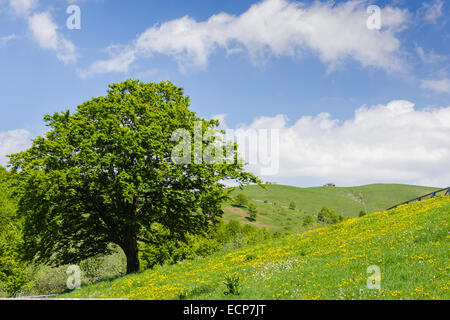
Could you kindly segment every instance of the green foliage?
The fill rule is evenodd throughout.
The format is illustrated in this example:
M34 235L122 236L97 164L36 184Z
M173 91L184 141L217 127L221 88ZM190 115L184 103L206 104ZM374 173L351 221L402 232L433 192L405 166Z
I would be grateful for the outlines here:
M11 187L12 175L2 167L0 167L0 292L9 296L13 295L27 283L25 273L26 264L21 260L20 249L23 242L21 234L21 224L16 215L16 204L11 195Z
M10 163L18 177L14 192L19 200L19 211L25 218L24 231L26 258L57 265L74 263L109 252L109 245L113 243L121 247L127 257L127 274L139 271L138 248L138 238L142 240L153 223L158 223L170 230L171 236L185 242L187 234L203 234L210 225L215 223L222 215L221 203L229 199L228 191L221 181L228 179L237 181L240 185L259 181L256 177L243 171L244 164L238 161L220 164L177 164L171 159L178 146L173 137L176 130L183 129L193 137L195 132L204 134L210 131L217 132L218 120L203 120L189 109L189 97L184 95L183 89L169 82L145 83L133 80L127 80L121 83L110 85L106 96L94 98L80 105L73 114L69 110L44 117L49 129L45 135L36 138L28 150L12 155ZM218 141L214 136L209 139L203 139L202 146L205 151L216 145ZM193 152L188 160L193 160L198 154L191 143ZM237 150L237 144L231 144L232 150ZM198 131L196 123L201 123Z
M222 247L216 239L212 239L203 235L193 235L189 234L186 241L180 241L175 237L171 237L170 230L159 224L155 224L152 226L151 233L146 237L152 241L147 243L141 242L140 246L139 258L141 263L141 270L152 268L157 265L170 264L174 264L186 259L192 259L203 256L207 256L217 251Z
M317 218L319 222L320 221L329 224L334 224L339 222L343 220L345 218L341 215L339 215L334 211L324 206L320 211Z
M226 292L225 290L224 295L240 295L241 291L240 282L240 278L238 274L234 273L235 274L227 275L225 276L225 280L222 282L224 283L226 287Z
M11 227L19 227L20 224L18 220L16 215L17 205L12 196L11 187L12 179L12 175L2 167L0 165L0 232L4 229L8 229Z
M225 247L229 249L231 247L235 248L239 248L247 245L251 245L261 243L272 238L274 236L267 229L263 228L259 228L246 224L242 225L238 222L234 220L230 220L227 224L223 223L219 224L212 235L214 239L216 239ZM235 246L229 245L231 244L235 244Z
M26 277L28 281L27 285L21 288L19 292L19 296L29 296L53 294L61 293L67 291L67 280L68 278L67 269L69 265L64 265L57 267L41 264L31 264L26 269ZM113 253L106 256L100 256L82 261L78 264L81 270L81 286L87 285L104 280L113 279L126 274L126 257L120 248L113 246L111 249Z
M305 215L303 219L302 225L305 226L307 226L313 223L314 221L315 223L315 218L311 215Z
M289 209L294 210L296 209L296 205L295 201L291 201L289 205Z
M66 273L68 266L66 265L61 266L57 267L53 267L42 264L31 266L27 271L27 275L31 282L30 287L22 290L21 295L39 295L56 294L61 293L67 290L67 284L68 274ZM81 277L81 280L84 280L84 277Z
M238 193L235 197L235 201L237 205L242 206L247 206L249 202L249 199L247 195L243 193Z
M10 296L14 295L18 290L24 286L27 282L25 274L25 269L26 265L21 261L19 254L19 246L21 242L20 235L17 230L11 229L4 229L0 234L0 291L4 291Z
M249 202L248 209L250 219L255 220L257 216L257 208L255 203L251 202L250 204Z
M248 245L252 245L260 243L272 238L271 234L267 229L254 227L249 225L242 225L232 219L229 223L219 223L212 228L207 236L203 235L188 235L188 242L179 241L175 238L171 238L169 230L158 224L152 226L151 233L146 237L152 239L153 243L140 243L139 257L141 266L141 270L152 268L158 265L170 264L174 264L187 259L191 260L200 257L205 257L222 250L229 251L241 248Z
M367 213L363 210L362 209L358 215L358 217L361 217L366 215Z

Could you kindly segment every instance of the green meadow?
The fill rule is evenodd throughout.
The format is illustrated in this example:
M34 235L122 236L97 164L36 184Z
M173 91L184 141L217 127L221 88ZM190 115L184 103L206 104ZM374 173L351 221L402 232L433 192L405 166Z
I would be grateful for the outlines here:
M140 299L396 299L450 299L449 234L450 197L446 196L400 206L392 210L372 213L362 217L351 218L336 224L298 234L294 234L230 252L218 252L208 257L182 261L175 265L163 265L144 272L86 286L60 296L62 298L117 298ZM377 283L380 288L373 288Z

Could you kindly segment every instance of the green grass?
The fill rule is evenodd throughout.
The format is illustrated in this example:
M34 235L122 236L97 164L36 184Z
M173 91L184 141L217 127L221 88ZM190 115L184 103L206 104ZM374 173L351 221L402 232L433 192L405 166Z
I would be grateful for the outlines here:
M450 248L449 223L450 197L440 197L398 207L392 210L373 213L360 218L350 218L341 223L314 230L231 252L219 252L211 256L170 266L164 266L109 281L100 282L60 296L61 298L74 297L149 299L359 299L450 299L449 263L448 254ZM381 290L367 288L368 277L367 268L374 265L380 269ZM232 285L240 295L225 294ZM227 278L232 280L228 280L228 288L224 282Z
M257 204L258 210L258 217L253 225L262 226L274 231L285 231L297 233L305 231L302 225L303 217L307 214L316 215L322 207L326 206L340 214L349 217L356 217L362 209L369 213L384 210L392 206L439 189L440 188L395 184L372 184L363 186L349 187L317 187L303 188L281 185L266 185L267 190L255 185L248 186L234 191L234 194L241 192L247 194L249 198ZM224 205L224 220L228 221L232 219L237 220L242 223L252 223L247 219L248 215L245 208L234 208L229 205ZM297 206L295 211L287 209L291 200L295 201ZM364 202L363 204L359 198L362 193ZM274 207L273 202L279 204ZM316 226L308 226L306 229Z

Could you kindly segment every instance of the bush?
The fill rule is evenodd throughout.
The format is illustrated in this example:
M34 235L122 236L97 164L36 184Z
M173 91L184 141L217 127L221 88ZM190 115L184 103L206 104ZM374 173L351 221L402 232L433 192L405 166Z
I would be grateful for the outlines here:
M344 220L344 217L341 215L339 215L334 211L324 206L320 211L318 214L318 221L329 224L334 224Z
M302 225L305 226L307 226L311 224L315 221L314 217L310 215L305 215L307 216L304 216Z
M226 295L240 295L241 291L240 284L240 279L238 274L236 273L235 273L231 275L227 275L226 274L224 283L226 287L226 291L223 293Z
M367 213L363 210L359 212L361 213L358 214L358 217L361 217L366 215Z
M28 277L32 283L30 287L22 292L22 295L39 295L56 294L61 293L68 290L67 287L67 280L69 276L66 272L68 267L68 266L53 267L46 265L37 265L30 267L27 271ZM80 278L83 280L83 277Z
M219 241L203 235L186 235L186 239L182 241L173 237L168 229L159 224L154 224L152 227L151 233L148 238L152 239L152 243L140 243L139 256L141 267L141 271L158 265L169 264L174 264L186 259L193 259L197 257L202 257L207 256L217 251L222 247Z
M251 202L248 206L248 210L250 219L255 220L255 219L257 216L257 209L256 204L252 203Z
M67 280L70 275L67 274L68 265L64 265L56 267L42 264L30 264L25 271L28 282L20 291L20 295L25 296L56 294L62 293L68 290L67 285ZM115 278L126 274L126 258L121 249L116 246L112 246L113 253L106 256L101 256L82 261L77 264L81 270L81 285L85 285L104 280Z
M8 296L12 296L24 286L27 282L25 274L25 269L26 265L21 260L18 251L18 249L15 244L14 236L10 237L11 235L8 231L4 231L0 236L0 283L1 291Z
M291 201L289 205L289 209L294 210L296 209L296 203L293 201Z
M237 205L242 206L247 206L249 199L247 195L243 193L238 193L235 198L235 201Z

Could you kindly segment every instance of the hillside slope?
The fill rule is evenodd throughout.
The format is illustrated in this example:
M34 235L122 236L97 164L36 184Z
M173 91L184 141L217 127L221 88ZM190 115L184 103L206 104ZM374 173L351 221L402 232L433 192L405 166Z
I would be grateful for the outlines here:
M177 265L160 267L135 275L130 275L111 281L106 281L82 288L61 297L102 297L140 299L175 299L179 298L194 299L450 299L449 261L448 254L450 247L449 225L450 197L440 197L398 207L392 210L373 213L360 218L348 219L341 223L232 252L215 254L206 258L183 262ZM368 266L377 266L380 270L381 290L367 288ZM240 295L224 295L226 288L223 282L227 275L239 276Z
M247 186L234 192L242 192L248 195L251 199L264 200L271 202L275 201L283 205L288 206L290 201L294 200L299 208L307 212L317 213L324 205L334 210L338 213L348 216L356 216L364 207L360 200L360 194L362 194L368 213L384 210L389 207L416 197L440 189L438 188L397 184L373 184L353 187L315 187L303 188L281 185L266 185L267 191L256 185Z
M373 184L353 187L319 187L303 188L281 185L266 185L267 190L255 185L247 186L242 189L236 189L233 194L244 193L257 205L258 216L255 221L249 220L246 208L234 207L230 204L224 205L224 220L228 221L232 219L247 224L263 227L273 231L299 233L318 226L314 225L302 227L303 219L306 215L316 215L324 205L344 216L355 217L363 210L369 213L384 210L392 206L439 189L437 188L410 185L392 184ZM296 210L287 209L291 201L296 202ZM362 202L360 197L362 194Z

